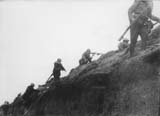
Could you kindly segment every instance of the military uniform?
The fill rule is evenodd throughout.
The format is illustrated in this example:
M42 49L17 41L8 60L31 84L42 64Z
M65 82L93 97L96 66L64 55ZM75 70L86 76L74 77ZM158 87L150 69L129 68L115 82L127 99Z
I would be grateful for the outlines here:
M54 63L54 67L52 75L54 76L54 80L56 81L60 79L61 72L62 70L65 71L65 69L61 63L61 59L60 61L58 60Z
M131 40L130 49L130 56L133 56L134 51L137 40L139 35L141 36L142 44L142 49L145 49L146 45L146 42L148 38L149 28L148 22L149 18L155 21L156 21L160 22L160 19L152 15L153 3L153 1L151 0L135 0L133 5L130 7L128 12L130 23L132 23L130 30L130 37L131 35L130 40Z
M91 62L92 58L90 55L91 53L90 49L86 49L88 50L84 52L81 59L80 58L79 62L80 65L87 64L89 62Z
M1 108L3 112L4 116L7 116L9 107L9 103L7 102L5 102L5 104L1 106Z

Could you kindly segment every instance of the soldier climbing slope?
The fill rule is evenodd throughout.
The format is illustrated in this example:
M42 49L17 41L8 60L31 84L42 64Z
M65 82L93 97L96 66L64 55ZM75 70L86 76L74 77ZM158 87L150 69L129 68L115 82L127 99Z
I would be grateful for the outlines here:
M148 35L149 31L148 29L150 26L148 22L149 20L150 19L157 22L160 22L160 19L157 17L153 15L152 16L153 4L153 0L135 0L133 5L129 8L128 13L129 19L131 24L130 33L131 38L130 36L131 43L130 46L130 56L132 57L134 55L134 51L138 36L140 35L141 36L142 44L142 49L145 49L146 45L146 40L148 39Z
M54 76L54 81L56 82L60 80L61 71L66 71L62 64L61 65L61 60L59 57L56 62L55 61L53 71L49 78L47 82L49 81L52 76Z
M24 104L26 109L28 109L32 103L36 98L37 94L38 96L39 91L35 89L34 88L35 84L33 83L31 83L27 88L25 92L22 96L22 97L24 100Z
M2 115L3 116L7 116L9 107L9 102L7 101L5 101L3 105L0 107Z

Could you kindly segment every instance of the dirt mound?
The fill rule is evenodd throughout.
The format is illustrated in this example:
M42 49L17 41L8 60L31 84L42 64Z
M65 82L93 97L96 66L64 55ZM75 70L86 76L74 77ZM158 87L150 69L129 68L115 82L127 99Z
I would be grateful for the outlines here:
M108 116L106 115L113 116L151 116L160 115L159 107L160 103L159 79L160 75L160 25L157 28L153 30L148 41L148 45L146 50L141 50L140 43L142 42L138 42L136 49L136 54L133 58L129 58L129 53L125 54L125 50L123 51L112 51L107 53L103 55L97 60L85 65L79 66L71 70L68 76L64 77L59 85L52 87L42 94L33 102L26 115L31 116Z

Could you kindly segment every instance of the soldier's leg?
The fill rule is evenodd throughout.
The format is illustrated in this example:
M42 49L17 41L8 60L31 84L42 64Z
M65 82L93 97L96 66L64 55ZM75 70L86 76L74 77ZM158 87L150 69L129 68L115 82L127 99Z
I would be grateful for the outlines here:
M142 45L141 46L144 51L147 45L148 35L149 31L148 33L148 28L146 27L142 27L142 29L140 33L141 38L142 42Z
M54 75L54 83L56 87L60 82L60 72L58 70Z
M131 41L130 45L130 49L129 47L130 53L131 58L132 57L134 53L136 43L138 38L139 32L139 28L138 24L134 24L131 26L130 33L130 43Z
M90 56L88 59L89 63L93 62L92 61L92 58Z
M83 64L87 64L89 62L88 59L89 58L84 57L83 60Z
M58 74L54 74L54 79L55 83L59 78L59 75Z

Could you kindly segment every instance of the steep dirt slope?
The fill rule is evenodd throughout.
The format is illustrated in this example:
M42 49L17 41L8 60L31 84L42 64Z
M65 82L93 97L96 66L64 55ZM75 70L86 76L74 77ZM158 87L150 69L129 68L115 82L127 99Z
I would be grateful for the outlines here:
M159 88L160 56L160 26L154 30L150 37L151 38L148 42L147 50L141 50L140 45L140 41L137 45L136 50L136 55L130 59L128 53L124 54L125 51L120 52L118 51L112 51L108 53L103 55L97 60L91 63L86 65L80 66L72 70L68 76L62 79L62 81L60 85L49 90L37 100L33 107L30 111L30 115L35 116L46 116L53 115L57 116L61 115L76 116L99 116L97 115L106 116L106 115L113 116L159 116L159 106L160 92Z
M47 90L47 92L39 96L28 110L29 112L25 115L32 116L160 116L160 82L159 81L160 75L160 25L152 32L148 41L148 45L146 50L141 50L140 43L139 41L136 47L136 54L133 58L129 58L129 53L125 54L125 51L112 51L107 53L103 55L97 60L92 62L92 63L77 67L71 70L68 76L63 78L58 86L54 86Z

